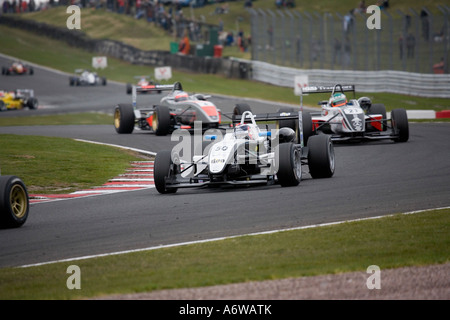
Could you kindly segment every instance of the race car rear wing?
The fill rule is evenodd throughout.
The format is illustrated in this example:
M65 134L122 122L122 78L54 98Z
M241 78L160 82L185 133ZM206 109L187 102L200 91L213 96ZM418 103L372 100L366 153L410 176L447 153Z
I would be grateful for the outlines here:
M183 90L180 82L175 82L174 84L166 85L155 84L144 86L137 86L133 85L132 90L132 103L133 107L136 107L137 99L137 93L141 93L153 91L157 91L159 92L164 91Z
M303 87L302 90L302 94L317 93L329 93L327 92L334 93L338 91L338 90L343 93L343 92L347 92L352 91L350 92L355 92L355 86L353 85L345 85L337 84L333 86L313 86Z
M164 91L183 90L180 82L176 82L173 84L167 85L155 84L144 86L134 86L134 89L135 87L137 93L147 92L152 91Z
M240 123L242 119L242 116L245 116L244 122L248 120L251 121L253 117L254 122L269 121L275 121L292 119L296 120L296 127L298 128L299 140L299 144L304 148L303 131L303 117L301 116L303 111L302 108L298 111L286 112L270 113L256 114L249 115L245 111L243 115L233 115L232 121L233 125L236 123Z
M254 119L256 122L261 121L275 121L291 119L299 119L299 112L295 111L291 112L287 112L271 113L256 114L253 114ZM241 119L242 115L234 115L232 120L233 124L241 122ZM246 118L247 119L251 120L250 116L247 115Z
M32 89L15 89L16 97L21 98L33 98L34 96L34 90Z
M346 92L353 92L354 99L355 97L355 86L353 85L345 85L337 84L333 86L311 86L303 87L301 92L300 99L300 107L303 111L303 96L304 94L315 93L331 93L331 95L339 91L343 93ZM324 103L320 102L319 105Z

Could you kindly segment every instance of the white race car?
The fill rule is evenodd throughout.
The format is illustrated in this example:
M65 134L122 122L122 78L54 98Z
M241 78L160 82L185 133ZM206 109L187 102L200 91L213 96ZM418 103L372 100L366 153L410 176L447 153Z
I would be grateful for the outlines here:
M92 72L88 70L80 69L76 69L75 72L76 75L69 78L69 82L70 86L81 86L85 85L90 86L97 85L101 85L105 86L107 83L107 81L105 77L100 77L96 72Z
M307 146L303 146L302 141L295 143L296 134L293 129L286 127L269 130L267 124L265 130L260 129L255 121L275 121L293 119L299 121L299 128L302 128L299 120L299 113L281 115L277 114L253 115L251 111L244 111L242 115L236 115L234 124L232 129L228 129L222 139L218 139L218 135L205 135L207 146L202 146L203 153L195 154L190 160L180 157L181 152L176 148L157 153L154 166L154 175L155 187L159 193L174 193L179 188L228 185L279 184L283 186L297 186L302 179L302 165L308 165L310 175L314 178L330 178L335 172L335 158L333 144L329 135L318 135L310 137Z
M332 141L369 140L390 139L396 142L406 142L409 138L409 128L406 110L402 109L396 109L392 110L390 119L387 118L386 107L382 104L372 104L371 100L367 97L362 97L358 99L352 99L348 100L344 93L350 91L355 93L355 89L354 85L343 85L337 84L334 86L316 86L304 87L301 94L320 93L332 92L329 100L318 102L322 109L321 112L310 112L313 124L312 128L315 133L319 133L332 134Z

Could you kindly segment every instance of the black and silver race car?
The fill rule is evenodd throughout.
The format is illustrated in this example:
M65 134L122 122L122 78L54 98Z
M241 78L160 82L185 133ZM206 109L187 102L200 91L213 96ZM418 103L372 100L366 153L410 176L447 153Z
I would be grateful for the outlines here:
M302 181L302 165L307 165L311 176L315 178L328 178L333 176L335 169L335 158L333 144L329 135L310 136L305 146L301 133L299 141L296 133L292 128L286 127L269 130L267 123L265 130L258 127L257 121L267 122L292 120L298 123L296 127L302 132L302 121L301 112L267 114L255 115L248 110L239 115L237 110L233 121L234 125L226 131L224 136L205 132L204 139L196 139L202 143L207 142L201 148L202 152L196 153L192 157L186 157L192 147L188 144L180 148L178 145L172 149L158 152L155 159L154 168L154 175L155 187L159 193L174 193L180 188L219 186L247 186L259 184L267 185L278 184L283 187L296 186ZM193 150L199 150L198 146L194 146ZM220 134L220 130L211 130Z
M183 90L181 83L177 82L170 85L161 85L133 86L132 99L132 104L119 104L115 107L114 116L114 126L117 133L122 134L127 134L132 133L135 127L155 133L157 135L167 135L178 129L194 130L194 121L201 121L203 130L214 128L219 128L221 121L221 112L214 103L208 100L209 95L199 94L189 94ZM159 104L150 106L137 106L137 93L171 91L161 99Z
M406 110L402 109L395 109L391 111L389 119L387 115L385 104L373 104L371 100L367 97L361 97L358 99L347 99L344 93L351 91L355 97L355 85L343 85L337 84L333 86L311 86L302 88L302 94L321 93L331 93L329 100L320 101L321 111L310 113L313 124L312 128L315 133L320 133L331 134L333 141L377 140L384 139L390 139L396 142L406 142L409 138L409 128Z

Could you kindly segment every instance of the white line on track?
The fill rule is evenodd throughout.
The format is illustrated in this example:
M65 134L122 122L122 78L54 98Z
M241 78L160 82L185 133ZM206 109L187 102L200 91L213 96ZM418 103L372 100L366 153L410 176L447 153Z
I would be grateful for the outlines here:
M326 223L290 228L273 230L261 232L239 235L224 237L214 238L202 240L178 243L174 244L157 246L138 249L128 250L108 253L70 258L26 265L19 266L18 268L24 268L56 263L67 262L96 258L108 256L124 254L137 252L148 251L165 248L178 247L187 245L205 243L230 239L246 236L251 236L271 234L281 232L314 228L341 224L349 222L353 222L377 219L394 216L397 214L387 215L372 217ZM405 215L418 213L435 210L450 209L450 207L443 207L439 208L434 208L401 213Z
M143 154L149 155L152 156L156 156L156 153L154 152L144 150L135 148L127 147L119 145L104 143L87 140L81 139L73 139L76 141L84 142L89 143L103 145L109 146L116 147L137 152Z

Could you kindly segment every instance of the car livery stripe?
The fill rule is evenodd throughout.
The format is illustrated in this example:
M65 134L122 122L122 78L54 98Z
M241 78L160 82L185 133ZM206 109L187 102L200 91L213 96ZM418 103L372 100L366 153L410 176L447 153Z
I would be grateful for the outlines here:
M218 116L217 110L215 106L210 105L208 106L201 106L201 107L206 114L211 117L212 116Z
M341 114L343 119L343 123L341 123L345 126L343 127L348 127L346 128L352 131L354 131L354 129L350 122L349 121L347 117L342 110L339 110L339 111Z
M369 122L372 127L380 131L382 131L383 130L382 125L382 116L371 116L369 117L373 120L379 120L377 121L373 121Z

